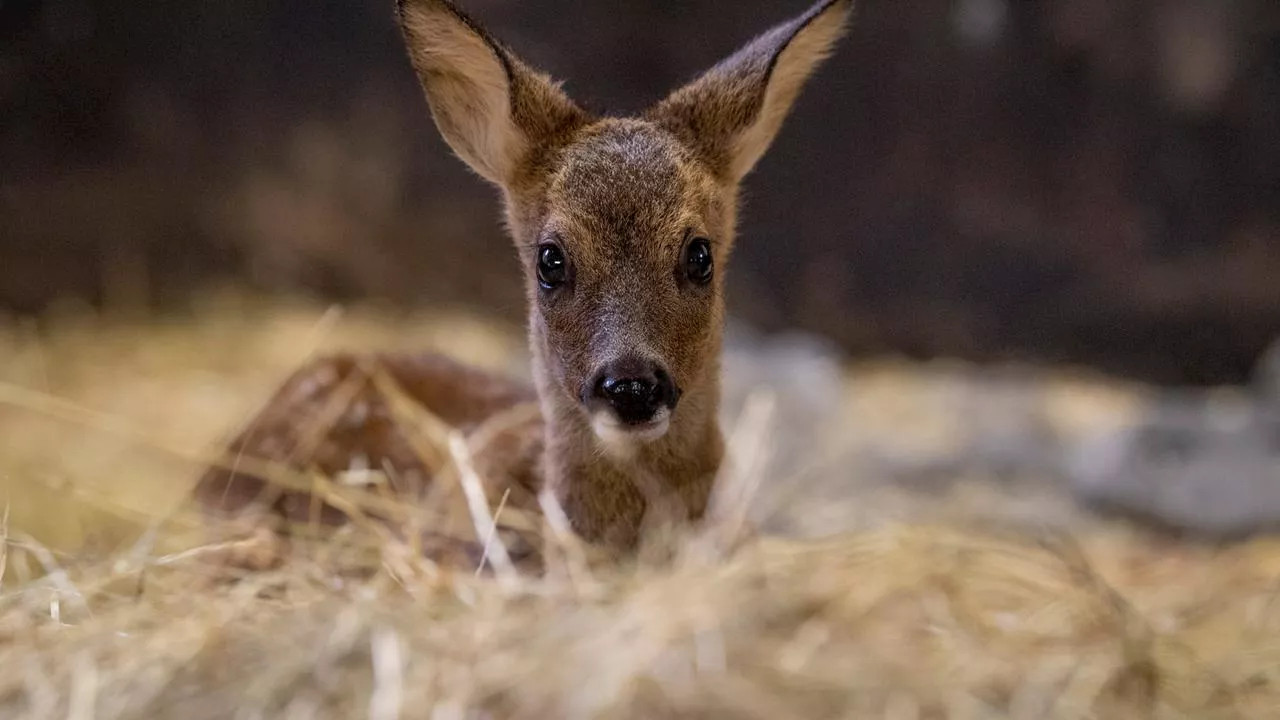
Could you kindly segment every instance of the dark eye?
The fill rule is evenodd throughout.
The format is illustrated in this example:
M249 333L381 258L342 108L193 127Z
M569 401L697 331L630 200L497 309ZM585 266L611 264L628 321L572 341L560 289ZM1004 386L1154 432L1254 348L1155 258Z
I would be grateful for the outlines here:
M689 279L696 284L705 284L711 280L713 269L713 260L709 243L705 238L694 238L688 245L685 255L685 271Z
M566 282L568 273L567 263L564 255L560 248L551 244L539 246L537 257L537 264L536 271L538 280L541 287L547 290L552 290Z

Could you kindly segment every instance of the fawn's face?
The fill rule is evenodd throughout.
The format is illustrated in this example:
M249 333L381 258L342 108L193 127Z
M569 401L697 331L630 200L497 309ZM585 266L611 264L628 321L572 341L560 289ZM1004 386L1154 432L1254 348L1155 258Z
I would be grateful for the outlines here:
M454 151L478 173L503 189L509 225L526 277L536 378L545 402L576 409L607 448L627 450L662 437L679 417L682 401L714 416L723 310L723 270L733 243L736 189L770 144L802 85L844 30L852 0L823 0L802 15L769 30L638 118L595 118L579 108L547 77L531 69L445 0L400 0L400 18L411 60L425 89L437 126Z
M545 375L543 388L579 405L596 434L613 449L663 436L683 396L704 387L708 373L715 371L723 313L723 270L732 240L731 197L706 167L670 133L647 121L605 120L586 126L561 152L539 188L514 204L528 209L513 221L529 293L532 337Z

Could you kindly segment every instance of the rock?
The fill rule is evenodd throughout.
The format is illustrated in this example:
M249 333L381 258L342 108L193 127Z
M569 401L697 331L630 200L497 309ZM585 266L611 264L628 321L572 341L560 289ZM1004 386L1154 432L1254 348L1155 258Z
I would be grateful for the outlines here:
M747 400L753 392L766 391L773 394L774 412L771 422L775 443L770 449L772 475L785 477L801 471L807 462L821 447L824 434L838 423L844 394L843 356L834 344L814 335L793 331L772 335L761 334L741 324L730 322L725 336L721 420L726 433L732 432L741 415Z
M1080 500L1089 506L1131 516L1174 530L1218 537L1236 537L1280 528L1280 408L1257 402L1253 397L1212 392L1171 393L1156 400L1146 417L1122 431L1102 434L1081 444L1069 458L1068 479Z
M1280 409L1280 338L1277 338L1261 355L1255 365L1252 378L1254 387L1260 398L1265 402Z

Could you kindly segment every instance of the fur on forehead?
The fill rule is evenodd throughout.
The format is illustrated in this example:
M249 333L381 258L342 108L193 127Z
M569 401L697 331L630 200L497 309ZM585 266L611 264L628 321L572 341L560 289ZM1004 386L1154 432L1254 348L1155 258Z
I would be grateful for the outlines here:
M685 229L707 234L721 229L715 212L720 205L716 181L694 153L663 128L642 120L609 118L586 127L564 151L547 189L549 207L556 209L548 221L549 229L599 239L607 237L625 244L668 237L677 241Z

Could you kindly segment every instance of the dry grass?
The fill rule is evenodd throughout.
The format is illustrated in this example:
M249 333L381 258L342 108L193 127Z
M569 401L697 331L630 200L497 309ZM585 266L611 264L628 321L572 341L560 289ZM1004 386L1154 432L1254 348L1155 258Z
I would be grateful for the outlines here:
M224 564L229 554L268 566L282 549L265 535L216 545L182 502L199 462L303 356L321 347L442 347L472 362L518 370L524 357L519 335L450 316L399 318L373 311L334 319L307 305L267 307L224 297L189 320L111 323L64 317L43 334L11 325L0 340L0 538L0 718L455 718L700 717L985 718L1280 717L1280 611L1275 600L1280 571L1280 543L1262 539L1225 548L1163 540L1126 526L1081 521L1065 531L957 522L879 523L816 540L745 537L735 497L750 497L753 483L778 485L744 454L723 495L731 504L708 533L669 545L670 552L621 566L601 564L550 527L551 571L544 578L436 566L374 526L357 524L324 543L301 541L283 565L243 574ZM919 414L930 373L882 366L855 370L846 428L896 435L905 448L946 443L948 419ZM1132 397L1103 385L1064 380L1046 390L1063 425L1087 426L1123 414ZM844 503L824 499L826 514L856 515L865 498L849 486ZM738 449L760 448L770 430L747 417ZM488 540L492 509L471 503L464 509L477 534Z

